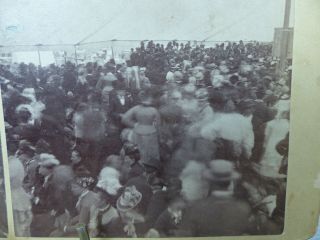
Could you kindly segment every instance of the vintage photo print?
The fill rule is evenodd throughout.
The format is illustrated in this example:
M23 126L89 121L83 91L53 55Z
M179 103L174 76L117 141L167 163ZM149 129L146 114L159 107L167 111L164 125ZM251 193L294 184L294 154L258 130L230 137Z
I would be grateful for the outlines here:
M206 237L256 235L281 235L284 228L289 140L293 32L294 28L294 0L165 0L161 1L139 0L46 1L26 0L13 1L1 0L0 16L0 76L11 191L14 234L18 237L76 237L78 224L85 224L90 237Z

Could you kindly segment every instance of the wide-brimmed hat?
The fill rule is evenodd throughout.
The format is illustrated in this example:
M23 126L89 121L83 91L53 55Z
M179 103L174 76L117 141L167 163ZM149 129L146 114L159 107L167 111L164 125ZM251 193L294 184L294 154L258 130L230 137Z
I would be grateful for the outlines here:
M133 186L129 186L125 188L122 194L118 199L116 205L118 210L122 212L125 212L134 208L141 202L142 198L142 193L138 191L134 185Z
M114 168L110 167L104 167L101 171L99 175L98 183L97 183L96 187L107 193L111 195L116 195L118 191L122 186L119 181L120 175L119 171Z
M46 153L41 153L43 154L40 154L39 158L40 160L39 165L45 167L49 167L58 166L60 163L60 161L56 159L56 157L54 155Z
M220 159L218 160L212 160L209 164L208 168L204 171L204 178L205 178L211 181L218 182L225 182L235 180L240 178L240 174L235 170L234 165L232 162L225 160Z

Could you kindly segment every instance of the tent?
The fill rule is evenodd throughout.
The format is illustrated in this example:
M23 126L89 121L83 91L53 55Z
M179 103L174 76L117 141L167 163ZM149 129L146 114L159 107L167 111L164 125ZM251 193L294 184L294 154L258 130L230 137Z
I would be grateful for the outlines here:
M37 51L20 51L18 52L13 52L12 55L12 62L15 63L15 62L18 63L23 62L27 64L32 63L36 65L40 65L40 61L41 61L41 65L45 65L43 66L49 65L53 63L56 63L54 55L52 51L39 51L39 55Z
M71 44L102 41L115 39L120 40L181 40L234 41L243 40L272 41L275 27L282 27L285 2L284 0L172 0L89 0L62 0L58 1L48 0L41 1L35 0L1 0L0 17L0 41L2 45L34 45L39 44L48 45Z

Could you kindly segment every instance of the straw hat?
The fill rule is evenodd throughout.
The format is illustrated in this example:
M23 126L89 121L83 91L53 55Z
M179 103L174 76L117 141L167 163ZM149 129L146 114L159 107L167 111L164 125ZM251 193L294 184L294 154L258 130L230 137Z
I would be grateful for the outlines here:
M133 186L129 186L125 188L124 192L122 194L118 199L116 205L118 210L122 212L125 212L134 208L141 202L142 198L142 193L138 191L134 185Z

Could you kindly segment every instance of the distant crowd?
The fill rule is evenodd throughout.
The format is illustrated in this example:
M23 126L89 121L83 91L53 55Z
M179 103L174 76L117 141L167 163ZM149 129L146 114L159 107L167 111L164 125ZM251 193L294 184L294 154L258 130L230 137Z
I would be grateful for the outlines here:
M80 224L85 224L91 237L192 237L267 234L279 234L283 231L288 157L291 68L281 73L276 72L277 61L271 55L273 45L256 42L223 43L212 47L179 43L174 41L164 45L151 41L131 50L130 60L118 65L112 58L102 65L95 62L77 65L67 61L63 66L38 66L23 63L6 65L0 65L0 79L10 171L13 210L16 236L51 237L77 236L76 228Z

